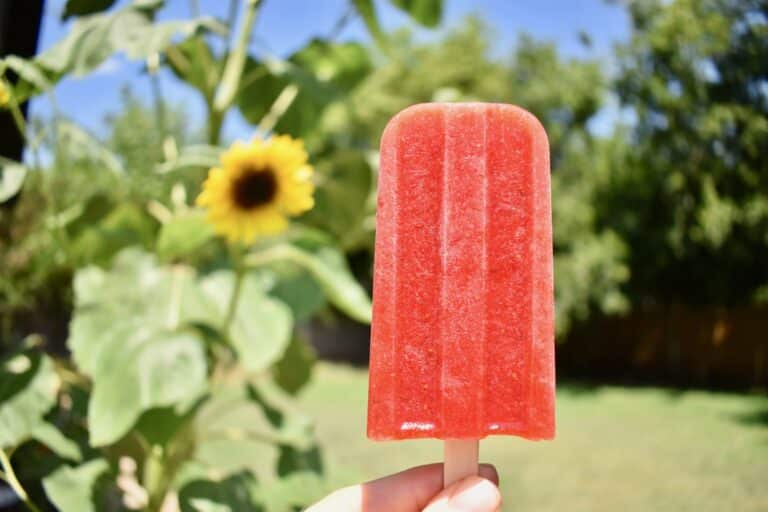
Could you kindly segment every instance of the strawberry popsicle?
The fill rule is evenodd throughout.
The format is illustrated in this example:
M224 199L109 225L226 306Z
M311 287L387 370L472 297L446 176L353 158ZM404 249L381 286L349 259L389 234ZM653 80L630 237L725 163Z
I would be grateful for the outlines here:
M430 437L448 440L477 440L491 434L514 435L537 441L554 437L554 345L552 243L548 141L539 120L525 110L506 104L419 104L403 110L390 121L382 136L375 257L368 421L368 436L376 441Z

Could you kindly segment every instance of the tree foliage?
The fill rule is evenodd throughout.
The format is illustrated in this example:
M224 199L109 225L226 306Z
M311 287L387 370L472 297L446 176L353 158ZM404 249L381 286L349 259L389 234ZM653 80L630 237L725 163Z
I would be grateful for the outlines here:
M765 86L768 75L768 13L764 2L729 0L677 0L673 2L629 1L633 30L631 41L620 50L620 72L615 86L623 104L633 110L636 116L625 158L613 168L610 181L598 198L600 223L617 231L628 244L632 277L630 289L635 301L678 301L723 304L749 301L768 280L768 192L768 93Z

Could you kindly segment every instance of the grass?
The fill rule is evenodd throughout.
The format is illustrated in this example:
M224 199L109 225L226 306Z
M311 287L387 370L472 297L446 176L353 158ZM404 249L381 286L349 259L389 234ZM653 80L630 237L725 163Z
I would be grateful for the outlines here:
M768 400L765 396L716 393L696 391L676 392L654 388L599 387L594 389L565 384L558 387L558 434L555 442L535 443L509 437L489 438L481 443L481 460L494 463L501 476L502 491L507 511L632 512L648 511L701 512L731 510L749 512L768 511ZM329 472L330 485L337 487L395 472L410 466L440 460L442 446L437 440L373 443L365 437L367 371L323 362L317 366L313 382L300 396L304 406L315 417Z

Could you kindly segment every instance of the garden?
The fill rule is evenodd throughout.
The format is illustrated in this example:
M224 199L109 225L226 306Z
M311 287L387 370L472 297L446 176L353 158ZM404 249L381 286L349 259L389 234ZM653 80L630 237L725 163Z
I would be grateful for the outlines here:
M768 12L764 2L744 0L629 0L602 5L621 13L627 24L625 38L592 51L602 27L586 25L569 51L532 31L498 37L506 25L491 16L495 2L456 17L456 3L440 0L358 0L306 3L308 13L333 20L331 27L311 27L299 47L275 52L261 19L290 19L290 6L268 0L209 2L173 0L61 0L11 3L0 14L0 461L0 510L299 511L335 489L441 458L437 441L373 442L364 437L380 137L390 117L414 103L487 101L521 105L542 121L550 141L558 366L557 439L549 444L497 436L481 443L481 459L497 465L505 510L768 511L768 170ZM80 111L92 111L87 93L74 105L60 99L62 88L83 88L116 62L124 67L125 85L95 125L81 122ZM41 20L62 33L52 44L34 49ZM32 39L32 50L12 49L20 33Z

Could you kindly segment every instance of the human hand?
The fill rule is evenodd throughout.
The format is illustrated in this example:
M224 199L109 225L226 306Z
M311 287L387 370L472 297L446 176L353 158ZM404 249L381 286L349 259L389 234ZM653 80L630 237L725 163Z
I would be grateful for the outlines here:
M493 466L485 464L480 466L480 476L467 477L453 484L446 489L442 489L442 464L430 464L409 469L399 473L366 483L337 490L319 502L309 508L306 512L496 512L501 510L501 496L498 489L498 474Z

